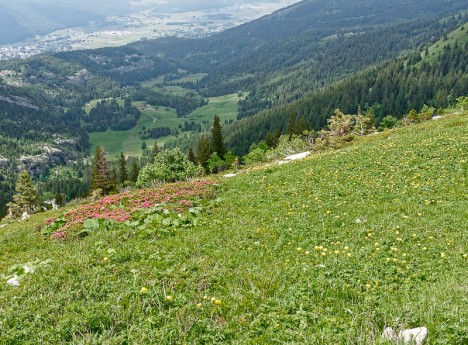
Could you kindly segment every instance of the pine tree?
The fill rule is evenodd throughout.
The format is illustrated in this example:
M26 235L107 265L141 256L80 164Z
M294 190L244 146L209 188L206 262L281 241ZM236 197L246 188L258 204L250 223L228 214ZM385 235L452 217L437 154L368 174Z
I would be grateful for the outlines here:
M138 165L136 160L134 160L132 164L132 166L130 174L130 181L135 182L137 181L140 169Z
M189 150L188 157L189 161L193 163L193 164L197 164L197 161L194 153L191 147Z
M287 129L287 133L289 136L289 141L293 140L292 139L292 137L296 130L297 112L295 111L291 111L288 118Z
M100 188L105 196L111 189L112 185L111 176L108 165L105 151L103 147L97 146L96 149L93 164L91 184L90 190L91 192Z
M127 168L126 167L126 159L123 153L124 152L121 152L119 160L119 183L122 184L126 181L128 180Z
M9 203L10 211L11 216L17 216L19 212L26 212L31 213L35 212L35 208L38 204L38 197L33 185L32 178L26 170L23 170L18 176L16 183L16 193L13 197L13 203Z
M213 122L213 126L211 130L211 153L217 152L215 153L217 153L219 157L223 159L226 152L223 135L222 132L222 128L220 124L220 118L216 115Z
M150 163L154 163L156 157L160 152L160 150L157 144L157 142L155 142L153 147L151 151Z
M197 148L197 160L200 165L204 168L206 169L207 165L207 161L209 160L211 153L209 140L203 135L202 135L199 140Z

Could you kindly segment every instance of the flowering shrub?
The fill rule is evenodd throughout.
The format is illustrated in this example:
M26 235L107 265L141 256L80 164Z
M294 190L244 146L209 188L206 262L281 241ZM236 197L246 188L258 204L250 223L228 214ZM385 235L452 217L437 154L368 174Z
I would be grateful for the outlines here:
M43 235L48 236L52 239L65 239L68 232L72 229L81 228L84 224L86 228L92 228L90 220L97 220L108 221L105 223L123 223L133 220L134 215L143 209L150 209L162 203L178 212L190 209L195 199L209 198L214 192L214 181L204 180L198 180L190 182L182 182L165 185L159 188L147 189L108 196L96 202L84 205L67 212L60 217L47 219L42 230Z

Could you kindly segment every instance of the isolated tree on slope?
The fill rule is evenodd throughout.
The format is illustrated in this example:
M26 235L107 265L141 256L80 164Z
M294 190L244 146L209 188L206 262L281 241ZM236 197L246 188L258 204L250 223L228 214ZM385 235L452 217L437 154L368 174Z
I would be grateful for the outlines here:
M213 122L213 126L211 130L211 153L217 152L215 153L217 153L219 157L223 159L226 152L226 148L225 147L224 142L221 125L220 124L220 118L216 115Z
M119 160L119 183L122 184L126 181L128 180L128 175L126 165L126 159L123 153L124 152L121 152Z
M159 154L160 150L158 146L157 142L155 142L153 147L151 151L151 154L150 163L154 163L156 156Z
M8 204L9 210L9 216L14 218L25 212L31 213L35 212L35 209L38 204L38 197L33 185L32 178L26 170L23 170L18 176L16 183L16 193L13 197L13 202Z
M210 144L209 140L204 136L206 135L202 135L199 139L197 147L197 155L196 155L198 163L205 169L207 168L207 162L209 159L211 154L210 149Z
M94 191L101 188L103 194L107 194L112 188L111 175L108 165L105 152L103 147L97 145L93 162L92 177L90 191Z

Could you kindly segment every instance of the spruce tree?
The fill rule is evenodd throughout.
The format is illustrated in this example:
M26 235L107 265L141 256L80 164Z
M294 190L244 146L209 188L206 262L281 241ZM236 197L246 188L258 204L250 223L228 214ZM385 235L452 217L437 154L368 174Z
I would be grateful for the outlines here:
M159 154L160 150L157 144L157 142L155 142L153 147L151 151L150 163L154 163L156 156Z
M199 140L197 148L197 160L202 167L206 169L207 165L207 161L209 160L211 153L209 140L204 136L206 135L202 135Z
M35 210L35 208L38 204L38 197L33 185L32 178L26 170L23 170L18 176L16 183L16 193L13 197L13 204L10 204L11 212L14 208L16 211L12 213L20 212L24 212L33 213Z
M112 185L111 176L109 169L105 151L103 147L97 145L96 149L93 164L91 183L90 191L101 189L104 195L108 193L111 189Z
M130 181L135 182L137 181L140 169L136 160L133 160L133 161L130 174Z
M119 160L119 183L122 184L126 181L128 180L127 168L126 167L126 159L123 153L124 152L121 152Z
M189 161L193 163L193 164L197 164L197 161L194 153L191 147L189 150L188 157Z
M287 129L287 133L289 136L289 140L290 142L292 140L292 136L295 134L296 130L297 112L294 110L290 112L288 119Z
M219 157L223 159L226 152L226 150L223 137L222 130L220 122L220 118L216 115L213 122L213 126L211 130L211 153L217 152L215 153L217 153Z

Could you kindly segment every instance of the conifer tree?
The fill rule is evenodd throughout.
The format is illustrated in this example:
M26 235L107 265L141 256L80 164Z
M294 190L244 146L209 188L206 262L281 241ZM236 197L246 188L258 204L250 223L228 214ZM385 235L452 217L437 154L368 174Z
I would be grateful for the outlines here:
M156 156L159 154L160 150L157 144L157 142L155 142L153 147L151 151L150 163L154 163Z
M100 188L105 196L111 189L112 185L111 176L109 169L105 151L103 147L97 145L96 149L93 164L91 184L90 190L91 192Z
M135 182L137 181L140 169L138 165L136 160L133 160L133 161L130 173L130 181Z
M207 165L207 161L209 160L211 153L210 148L210 144L209 140L204 136L206 135L202 135L199 140L197 148L197 160L202 167L206 169Z
M222 132L222 128L220 122L220 118L216 115L213 122L213 126L211 130L211 153L217 152L215 153L217 153L219 157L223 159L226 152L223 135Z
M189 161L193 163L193 164L197 164L197 161L194 153L191 147L189 150L188 157Z
M13 217L18 216L18 213L26 212L31 213L35 212L35 208L38 204L38 197L33 185L32 178L26 170L23 170L18 176L16 183L16 193L13 197L13 203L9 203L10 213Z
M127 168L126 167L126 159L123 153L124 152L121 152L119 160L119 183L122 184L126 181L128 180Z
M297 113L294 109L294 111L291 111L288 118L287 129L287 133L289 136L289 141L293 140L292 139L292 137L296 130Z

